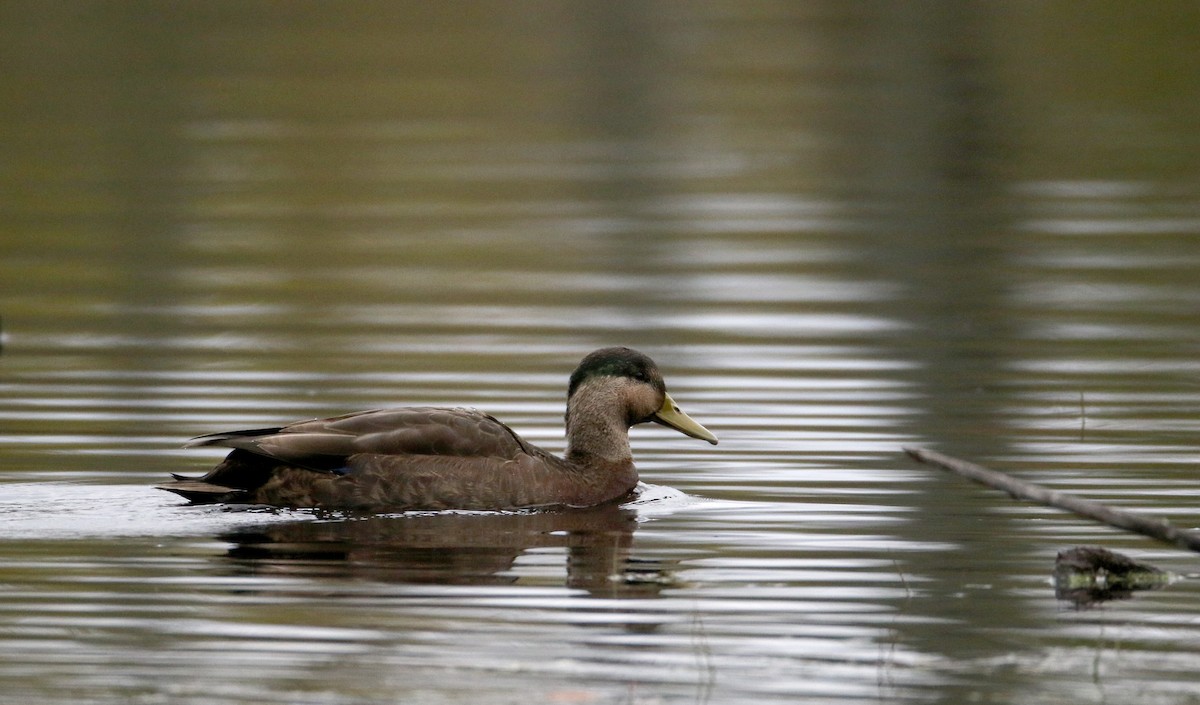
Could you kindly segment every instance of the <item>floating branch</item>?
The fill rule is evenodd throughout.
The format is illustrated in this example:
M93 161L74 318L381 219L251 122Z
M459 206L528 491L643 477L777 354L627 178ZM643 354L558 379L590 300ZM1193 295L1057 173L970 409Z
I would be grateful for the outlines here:
M919 462L931 464L989 487L1003 491L1015 498L1061 509L1116 527L1144 535L1192 551L1200 552L1200 531L1177 529L1164 520L1141 514L1122 510L1066 493L1055 491L1039 485L1019 480L1009 475L963 460L925 449L915 448L904 448L905 452Z

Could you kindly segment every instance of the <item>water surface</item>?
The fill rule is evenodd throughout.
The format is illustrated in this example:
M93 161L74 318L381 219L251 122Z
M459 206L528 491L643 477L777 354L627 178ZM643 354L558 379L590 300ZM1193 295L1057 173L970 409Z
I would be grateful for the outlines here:
M1061 489L1195 526L1200 238L1196 85L1197 21L1109 5L928 3L920 9L835 4L606 3L602 6L390 3L235 3L48 6L17 1L0 10L5 102L0 111L0 342L0 680L5 698L22 703L541 703L1194 702L1200 698L1196 564L1194 556L967 484L905 458L902 445L934 446ZM389 405L465 405L486 409L538 444L560 451L566 377L586 352L628 343L656 357L680 405L722 438L716 448L654 426L631 433L646 490L633 504L579 512L354 516L189 506L151 486L173 472L204 472L220 452L179 448L189 436ZM1050 578L1057 550L1098 543L1174 572L1166 588L1089 606L1057 598Z

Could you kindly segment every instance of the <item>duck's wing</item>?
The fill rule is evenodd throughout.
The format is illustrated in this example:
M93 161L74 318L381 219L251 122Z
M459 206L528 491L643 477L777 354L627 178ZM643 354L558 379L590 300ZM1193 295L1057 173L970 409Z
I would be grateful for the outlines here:
M212 434L192 439L187 446L221 446L244 450L297 466L327 470L342 467L349 456L360 454L395 456L421 455L500 458L511 459L521 454L535 454L539 452L508 427L490 415L471 409L454 408L410 407L367 411L325 419L300 422L281 427Z

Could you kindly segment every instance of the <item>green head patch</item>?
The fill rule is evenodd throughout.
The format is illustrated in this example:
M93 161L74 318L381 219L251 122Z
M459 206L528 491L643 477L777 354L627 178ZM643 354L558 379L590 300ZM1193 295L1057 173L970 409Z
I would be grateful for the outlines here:
M614 347L597 350L585 356L569 379L568 398L572 396L580 384L587 380L598 377L624 377L649 384L665 392L665 385L655 363L647 356L635 350L623 347Z

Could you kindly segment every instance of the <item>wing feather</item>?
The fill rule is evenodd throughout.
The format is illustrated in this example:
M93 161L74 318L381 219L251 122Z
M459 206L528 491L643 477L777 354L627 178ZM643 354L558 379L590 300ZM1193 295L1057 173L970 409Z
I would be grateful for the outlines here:
M300 422L277 428L214 434L193 439L187 446L215 445L236 448L304 467L330 469L349 456L360 454L395 456L422 455L501 458L512 459L535 451L507 426L491 416L473 409L453 408L410 407L367 411L330 418Z

